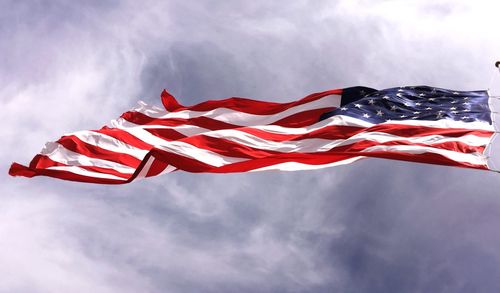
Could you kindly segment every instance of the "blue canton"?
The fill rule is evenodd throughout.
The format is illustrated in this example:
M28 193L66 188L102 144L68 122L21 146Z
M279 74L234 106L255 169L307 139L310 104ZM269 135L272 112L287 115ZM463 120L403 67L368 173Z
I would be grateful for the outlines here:
M491 112L488 103L489 97L487 91L456 91L426 86L413 86L409 87L403 87L391 88L372 92L362 96L358 99L332 111L322 115L321 120L336 115L345 115L373 123L380 123L389 121L408 120L437 120L448 119L458 121L471 122L480 121L492 124L491 117Z

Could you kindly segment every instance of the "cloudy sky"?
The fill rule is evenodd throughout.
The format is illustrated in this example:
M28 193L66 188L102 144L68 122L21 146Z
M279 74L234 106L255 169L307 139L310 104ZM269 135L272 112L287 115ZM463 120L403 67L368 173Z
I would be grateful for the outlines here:
M266 1L124 1L2 0L0 6L0 104L3 110L0 158L0 292L442 292L499 292L500 284L500 175L488 172L375 159L329 169L289 173L274 172L222 175L174 173L121 186L89 185L39 177L32 179L8 177L7 170L12 161L28 163L47 141L76 130L99 128L142 100L160 106L159 94L165 87L186 105L235 95L282 102L298 99L312 92L357 85L381 88L405 85L427 85L462 90L491 88L492 94L500 95L500 76L492 65L500 56L500 4L496 1L412 1L324 0ZM492 150L500 155L498 140Z

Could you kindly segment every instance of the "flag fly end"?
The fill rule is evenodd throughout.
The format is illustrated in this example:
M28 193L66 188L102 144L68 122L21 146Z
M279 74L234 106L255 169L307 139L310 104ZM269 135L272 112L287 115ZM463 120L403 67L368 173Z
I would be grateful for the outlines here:
M161 94L161 100L166 110L172 112L178 109L183 107L182 105L178 103L178 102L173 95L172 95L165 89L164 89Z
M25 166L14 162L11 165L8 172L10 176L18 176L29 177L29 178L33 177L37 175L36 172Z

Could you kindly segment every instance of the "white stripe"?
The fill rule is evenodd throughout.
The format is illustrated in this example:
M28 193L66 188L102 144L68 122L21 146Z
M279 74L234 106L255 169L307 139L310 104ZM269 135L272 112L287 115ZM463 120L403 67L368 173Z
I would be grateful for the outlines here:
M48 142L42 150L40 154L48 156L52 160L66 165L75 166L93 166L105 168L113 169L121 173L128 174L134 173L135 169L118 163L105 160L101 159L91 158L81 154L68 150L58 143L54 142Z
M477 165L481 165L485 166L487 160L485 156L479 153L474 153L468 154L460 153L452 151L440 149L430 147L398 145L399 146L377 146L369 147L360 152L370 152L383 151L398 152L412 154L416 154L433 153L441 155L450 159L454 161L468 163Z
M286 141L278 142L264 139L249 133L232 129L215 131L204 134L206 136L228 140L240 144L259 149L276 151L285 153L296 152L322 152L327 151L335 147L352 144L361 141L367 140L382 143L393 141L408 141L411 143L434 144L448 142L461 142L473 146L485 146L489 141L489 137L481 137L473 135L467 135L460 137L447 137L440 135L434 135L415 137L403 137L385 133L377 132L362 132L346 139L339 139L335 140L318 138L309 138L300 140Z
M190 144L180 141L167 141L160 138L139 127L133 128L121 128L143 141L152 145L159 149L167 151L197 160L204 163L217 167L231 163L243 161L247 159L241 158L236 158L224 156L205 149L198 148ZM119 124L115 125L120 128Z
M94 172L75 166L50 166L52 167L48 167L45 169L54 170L67 171L76 174L91 177L97 178L112 179L124 181L126 181L126 179L122 178L109 174Z
M287 117L294 114L310 110L331 107L339 107L340 105L341 95L329 95L308 103L302 104L274 114L266 115L251 114L221 107L210 111L198 111L186 110L175 112L167 112L157 107L150 106L141 101L138 108L134 109L134 111L139 112L153 118L169 119L174 118L187 119L204 116L210 118L235 125L244 126L249 126L259 124L269 124Z
M319 169L336 166L341 165L349 164L361 159L366 158L363 156L359 156L351 158L331 163L318 165L301 163L297 162L286 162L255 169L248 172L254 172L271 170L288 171L310 170Z
M110 136L104 134L91 131L81 131L73 133L67 134L68 135L73 135L77 137L84 142L114 152L127 154L132 156L138 159L142 160L148 152L147 150L143 150L130 145L120 140L114 138Z
M155 157L151 156L146 163L143 168L137 176L136 179L145 178L147 175L149 171L155 160L157 160ZM157 176L175 171L176 169L175 167L171 165L167 165L163 170L156 175L154 176Z
M160 175L173 172L173 171L177 170L177 168L171 165L168 165L163 171L158 174L159 175Z
M468 122L449 120L446 119L434 121L417 121L413 120L401 121L393 121L376 124L348 116L342 115L336 115L306 127L298 128L291 128L275 125L270 125L254 126L254 128L278 134L304 134L321 128L327 126L350 126L354 127L367 128L378 125L407 125L428 127L435 128L442 128L482 130L490 131L494 131L494 126L484 122Z
M149 170L155 159L153 156L150 156L145 164L139 173L136 177L137 179L141 178L145 178Z
M179 125L181 126L169 127L172 129L186 136L192 136L208 132L212 131L213 130L203 128L201 127L190 125ZM157 127L160 128L164 128L162 127Z
M208 132L212 131L212 130L193 125L188 125L188 124L176 126L154 125L141 125L130 122L122 118L119 118L111 121L111 125L112 127L124 129L125 128L131 128L154 129L171 129L176 131L186 136L191 136Z
M348 116L340 115L336 115L338 116L333 116L305 127L295 128L286 127L275 125L261 125L253 126L253 128L265 131L272 133L281 134L305 134L309 132L314 131L327 126L347 126L363 128L367 128L376 125L371 123L358 119Z
M228 157L208 150L199 148L190 144L180 141L171 141L164 145L155 146L159 149L184 156L189 158L194 159L209 165L216 167L220 167L229 164L248 160L245 158Z
M138 127L133 127L134 123L126 122L124 119L120 118L112 122L114 127L117 128L121 129L127 132L137 138L145 142L154 146L165 144L167 141L159 137L152 134L143 128L139 125L136 126ZM127 126L121 126L125 124Z
M474 129L479 130L494 131L494 126L486 122L477 121L473 122L468 122L451 120L447 119L443 119L441 120L432 121L424 120L409 120L397 121L385 122L388 124L406 125L421 126L440 128L448 128L461 129L459 128L468 129Z

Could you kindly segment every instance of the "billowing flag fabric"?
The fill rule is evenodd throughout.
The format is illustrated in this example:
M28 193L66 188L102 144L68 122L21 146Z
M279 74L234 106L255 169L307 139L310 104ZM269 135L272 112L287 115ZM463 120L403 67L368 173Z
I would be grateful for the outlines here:
M362 87L331 90L312 94L294 102L278 103L236 98L203 102L193 106L182 106L166 90L162 94L163 108L139 103L138 107L123 114L109 125L97 130L82 131L66 134L56 141L47 143L40 153L36 155L28 166L13 163L9 171L10 175L30 177L41 175L75 181L110 184L126 183L138 178L149 177L175 171L222 173L279 170L289 171L315 169L351 163L363 158L372 157L489 170L485 151L495 131L491 116L488 93L484 91L456 91L424 86L413 86L378 90Z

